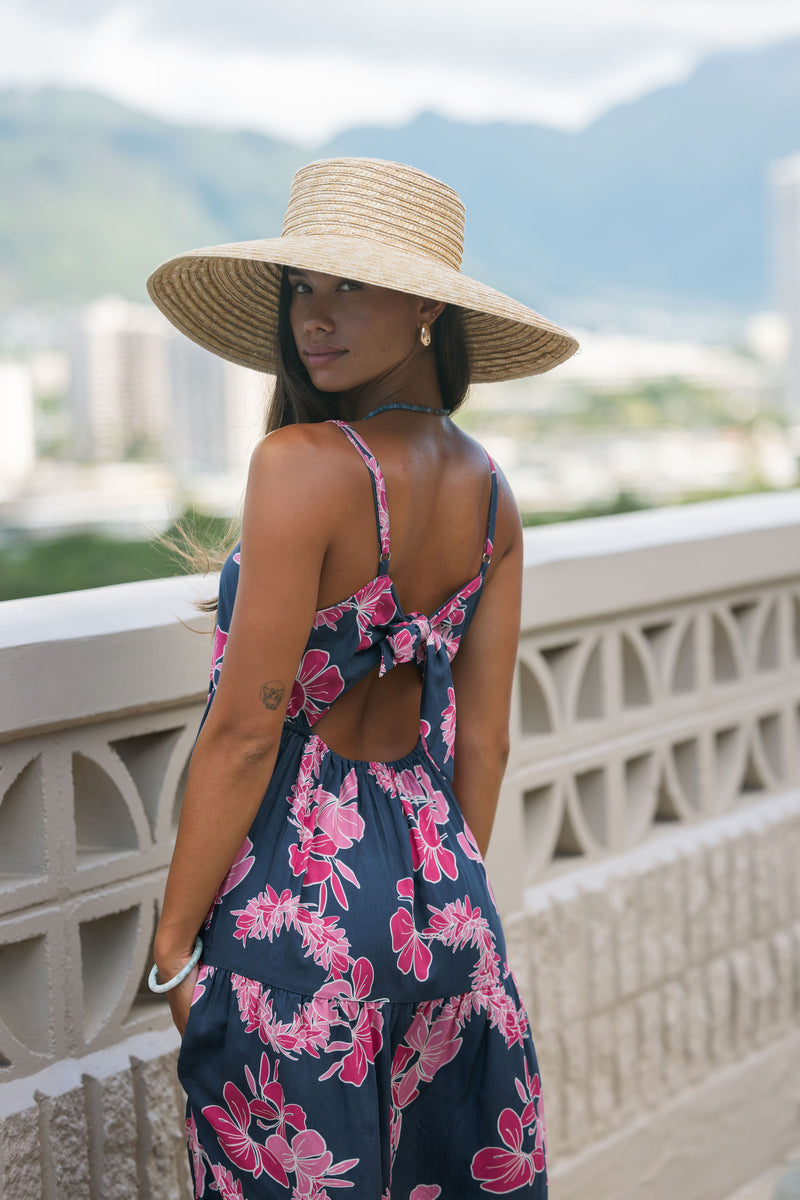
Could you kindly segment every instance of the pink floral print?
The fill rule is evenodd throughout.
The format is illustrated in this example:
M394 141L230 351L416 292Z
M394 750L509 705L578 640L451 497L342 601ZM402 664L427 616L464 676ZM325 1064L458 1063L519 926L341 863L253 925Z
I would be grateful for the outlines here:
M226 1106L212 1105L203 1108L203 1115L214 1128L224 1152L235 1166L257 1178L264 1172L286 1188L290 1184L290 1175L294 1177L294 1195L305 1200L324 1200L323 1183L328 1187L351 1187L352 1182L336 1178L348 1172L359 1160L355 1158L335 1163L323 1137L317 1131L308 1128L305 1113L299 1105L285 1105L283 1089L271 1072L267 1055L262 1054L258 1085L249 1068L245 1066L245 1075L253 1099L249 1100L230 1080L222 1087ZM234 1184L223 1175L224 1168L212 1169L217 1186L222 1180L227 1188ZM259 1131L275 1130L262 1141L263 1134L257 1138L250 1131L254 1121Z
M299 830L299 841L290 847L289 858L293 875L302 877L306 885L319 884L319 912L326 909L328 884L340 906L347 910L348 902L342 880L359 887L358 879L351 868L342 860L341 852L347 850L364 836L364 822L358 811L357 799L358 791L355 769L351 769L338 793L328 792L319 786L309 793L308 803L291 818Z
M456 738L456 697L450 664L477 608L491 549L497 495L495 474L481 571L431 614L404 613L389 573L390 537L384 477L363 441L341 424L371 471L382 552L376 575L349 597L315 614L292 691L275 769L256 817L215 898L204 933L204 954L178 1065L189 1099L187 1139L197 1200L255 1200L255 1196L281 1194L289 1200L332 1200L337 1188L382 1200L441 1200L458 1178L458 1200L511 1192L528 1200L546 1200L545 1137L539 1076L527 1021L507 959L502 931L480 853L458 807L452 785ZM399 664L414 664L422 682L417 746L396 762L351 762L328 747L312 728L347 689L371 673L385 674ZM210 706L223 663L238 574L238 552L223 567L209 696ZM436 1104L448 1111L456 1096L465 1118L449 1136L419 1141L420 1124ZM377 1134L379 1119L387 1122L387 1141Z
M331 664L330 654L321 650L311 649L303 656L287 709L287 716L295 717L301 710L305 711L310 721L317 719L321 714L344 690L344 680L338 667Z
M397 893L401 900L410 902L411 908L399 907L390 920L390 926L393 949L398 956L398 969L406 976L412 969L416 979L422 981L427 980L433 956L415 926L413 916L414 884L412 878L404 878L397 882Z
M453 687L448 687L448 704L442 714L441 735L446 748L445 761L453 757L453 751L456 729L456 715L455 692Z
M481 1182L482 1189L493 1194L506 1194L533 1183L537 1173L545 1172L545 1135L539 1076L535 1073L532 1078L525 1062L525 1082L516 1079L518 1093L525 1104L521 1115L506 1107L498 1118L497 1127L503 1147L486 1147L474 1155L471 1166L473 1177ZM528 1150L523 1149L526 1138L534 1140Z
M245 1200L241 1183L233 1178L232 1173L220 1164L214 1164L211 1168L215 1188L220 1192L221 1200Z

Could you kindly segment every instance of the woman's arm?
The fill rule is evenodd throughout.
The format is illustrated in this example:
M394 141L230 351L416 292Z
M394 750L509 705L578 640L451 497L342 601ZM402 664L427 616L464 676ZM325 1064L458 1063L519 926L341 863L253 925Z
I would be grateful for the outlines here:
M322 503L330 470L314 452L313 435L297 425L271 435L258 445L251 458L242 523L240 570L234 609L217 690L192 754L175 846L155 943L155 956L161 980L171 978L189 958L196 937L215 896L252 823L271 778L292 686L313 619L320 573L332 523L325 516L332 505ZM169 995L175 1022L183 1032L197 971Z
M502 780L509 752L509 725L511 694L519 637L521 602L523 547L521 520L513 497L503 477L498 473L500 491L494 553L477 610L453 662L453 675L456 698L457 726L454 750L454 790L461 810L484 856L488 847Z

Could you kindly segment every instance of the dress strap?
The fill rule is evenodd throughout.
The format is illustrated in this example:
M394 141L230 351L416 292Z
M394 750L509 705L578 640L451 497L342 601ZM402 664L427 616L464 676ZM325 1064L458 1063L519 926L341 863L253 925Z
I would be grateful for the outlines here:
M481 575L484 576L490 563L493 549L498 500L498 487L496 466L491 458L487 453L488 460L491 470L491 493L483 556L481 564Z
M348 423L335 419L328 422L338 426L348 438L364 461L370 473L372 480L378 534L380 549L379 576L388 574L391 550L387 501L385 480L380 466L369 448L363 440Z

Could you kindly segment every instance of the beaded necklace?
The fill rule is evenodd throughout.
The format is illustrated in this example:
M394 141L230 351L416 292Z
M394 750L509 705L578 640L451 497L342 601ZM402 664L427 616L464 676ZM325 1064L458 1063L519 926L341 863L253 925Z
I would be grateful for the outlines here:
M418 405L411 405L401 402L393 402L376 408L369 412L361 419L365 420L387 411L397 409L406 411L427 413L442 416L448 416L450 412L449 408L436 408Z

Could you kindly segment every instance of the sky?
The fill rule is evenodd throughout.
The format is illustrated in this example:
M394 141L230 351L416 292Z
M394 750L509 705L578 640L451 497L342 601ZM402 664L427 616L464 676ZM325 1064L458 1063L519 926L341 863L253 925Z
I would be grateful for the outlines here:
M58 85L90 87L158 116L189 122L260 130L311 147L347 127L366 124L399 125L428 110L466 121L506 120L541 123L564 129L580 129L613 105L682 79L708 54L755 47L800 35L799 0L536 0L436 0L427 7L376 0L311 0L286 4L263 0L0 0L0 87Z

